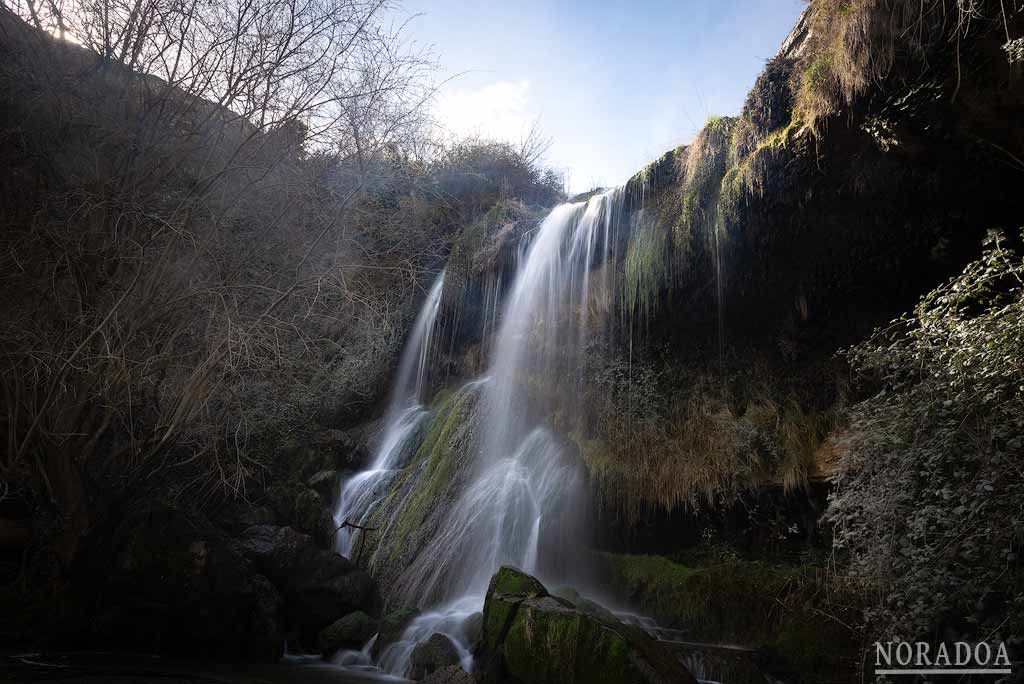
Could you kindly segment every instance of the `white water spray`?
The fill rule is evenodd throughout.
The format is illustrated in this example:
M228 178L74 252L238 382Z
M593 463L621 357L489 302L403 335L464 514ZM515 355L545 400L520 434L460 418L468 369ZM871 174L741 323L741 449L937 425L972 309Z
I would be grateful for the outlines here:
M484 411L482 447L468 483L427 546L403 574L404 585L415 590L408 602L436 607L414 620L400 641L388 647L381 656L380 667L394 674L406 674L414 645L436 632L448 635L456 645L466 670L472 665L465 621L482 607L489 579L502 564L515 565L552 586L569 583L578 587L590 585L585 549L588 535L586 520L590 506L584 472L568 441L557 438L551 427L568 433L581 414L578 388L582 356L597 327L592 319L592 268L608 261L615 244L614 225L621 198L620 189L595 196L585 203L560 205L543 221L520 264L506 301L494 345L494 354L480 409ZM600 287L609 287L607 273Z

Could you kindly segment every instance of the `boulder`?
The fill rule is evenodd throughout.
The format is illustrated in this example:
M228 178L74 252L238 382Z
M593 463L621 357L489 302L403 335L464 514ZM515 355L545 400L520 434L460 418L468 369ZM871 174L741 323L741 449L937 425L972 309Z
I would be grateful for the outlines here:
M299 559L305 551L310 541L308 536L288 526L262 525L252 526L243 531L239 540L239 548L243 554L266 574L274 578L282 577L299 564Z
M583 612L604 621L618 622L618 618L610 611L598 603L581 595L575 588L568 586L562 586L551 591L552 595L564 599Z
M492 578L485 601L483 633L478 658L485 681L515 681L536 684L586 684L597 681L613 684L695 684L696 680L667 648L636 627L623 624L614 618L596 617L574 606L569 600L549 595L537 579L513 568L504 567Z
M338 483L340 478L340 471L333 469L325 469L317 472L308 479L306 483L308 487L318 492L324 500L332 500L337 494Z
M403 608L388 613L381 622L377 637L372 649L372 655L376 660L386 647L400 640L406 628L420 614L416 608Z
M463 628L469 646L472 651L476 651L481 640L483 628L483 612L476 612L469 616L464 623Z
M322 531L326 509L321 496L314 489L301 489L295 498L293 510L293 518L295 526L300 530L308 534L314 535Z
M270 508L263 506L254 506L242 500L233 500L217 511L215 518L218 525L231 534L236 535L241 533L246 529L255 525L266 525L278 522L274 512Z
M427 640L416 645L411 654L410 659L411 668L408 676L412 679L419 680L442 668L460 664L460 658L457 648L450 638L444 634L434 633Z
M535 578L530 575L510 566L502 566L490 581L487 596L493 594L512 594L519 595L529 598L548 596L546 588Z
M319 632L340 618L357 611L378 616L381 602L374 582L367 573L333 551L317 548L310 537L291 528L261 525L250 528L243 533L239 546L246 557L264 574L276 583L284 595L290 625L298 632L301 643L307 646L316 645Z
M350 648L357 649L362 648L378 630L379 622L362 611L356 611L336 620L320 632L318 639L318 644L321 652L326 658L341 648Z
M271 510L275 520L289 523L293 520L295 500L302 489L292 481L281 484L275 484L267 487L261 503Z
M239 552L231 540L197 511L158 503L146 509L139 509L119 522L113 529L100 525L73 569L73 588L86 621L79 639L87 645L197 657L236 658L275 660L283 653L286 630L283 601L274 584Z
M449 665L438 669L421 680L420 684L475 684L476 680L472 675L466 672L459 665Z

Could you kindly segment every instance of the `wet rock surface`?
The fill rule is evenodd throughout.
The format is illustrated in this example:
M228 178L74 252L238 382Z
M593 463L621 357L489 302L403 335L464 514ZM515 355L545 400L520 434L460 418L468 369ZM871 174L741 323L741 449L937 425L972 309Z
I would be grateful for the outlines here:
M412 608L402 608L388 613L381 622L377 638L373 645L372 656L377 659L386 647L400 640L406 628L419 614L419 610Z
M421 684L475 684L476 679L457 665L449 665L435 671L431 674L420 680Z
M434 633L427 640L417 645L412 652L410 660L411 668L409 676L413 679L421 679L440 669L459 664L460 659L455 645L448 636L438 633Z
M318 643L321 653L327 657L342 648L360 649L377 632L379 625L378 621L361 611L356 611L336 620L320 632L318 639Z

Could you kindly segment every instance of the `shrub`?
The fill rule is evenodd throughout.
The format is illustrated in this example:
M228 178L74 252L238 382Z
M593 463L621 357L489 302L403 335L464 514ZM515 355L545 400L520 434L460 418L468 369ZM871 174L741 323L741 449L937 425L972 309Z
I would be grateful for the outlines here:
M873 383L879 391L853 408L851 427L827 518L834 524L836 549L851 555L851 572L874 602L866 615L869 623L878 635L909 639L935 637L947 630L959 635L996 639L1020 634L1024 626L1024 575L1018 555L1024 528L1024 481L1019 470L1024 444L1024 261L993 235L982 258L966 267L963 273L925 296L915 310L849 351L849 360L862 379Z

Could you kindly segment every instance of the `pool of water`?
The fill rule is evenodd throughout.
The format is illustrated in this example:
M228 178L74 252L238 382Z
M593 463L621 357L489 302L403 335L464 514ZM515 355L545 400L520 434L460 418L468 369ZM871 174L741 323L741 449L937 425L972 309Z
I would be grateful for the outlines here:
M170 659L149 655L98 652L48 653L17 652L0 654L0 682L53 682L63 684L151 684L373 684L377 683L402 684L409 680L383 674L372 669L343 668L324 661L316 656L287 656L275 664L237 662L207 663Z

